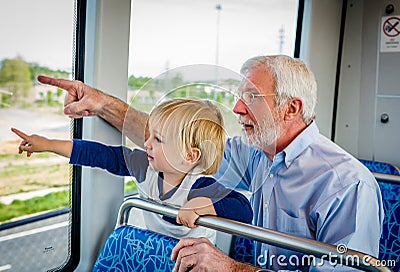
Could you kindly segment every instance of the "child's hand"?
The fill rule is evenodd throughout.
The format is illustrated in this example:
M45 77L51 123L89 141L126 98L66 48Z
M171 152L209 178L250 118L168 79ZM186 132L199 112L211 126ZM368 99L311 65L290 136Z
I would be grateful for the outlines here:
M179 224L185 225L185 226L190 228L194 228L198 227L195 225L196 220L200 217L199 216L195 211L195 209L182 207L182 208L179 209L178 215L176 221Z
M197 197L190 200L179 210L176 222L179 224L182 224L190 228L194 228L198 226L195 225L196 220L202 215L216 215L216 213L211 199L204 197Z
M11 131L18 135L22 140L22 141L19 146L19 154L23 153L25 150L27 153L27 157L30 157L32 153L46 151L46 150L48 139L44 137L37 135L27 135L21 131L15 128L11 128Z

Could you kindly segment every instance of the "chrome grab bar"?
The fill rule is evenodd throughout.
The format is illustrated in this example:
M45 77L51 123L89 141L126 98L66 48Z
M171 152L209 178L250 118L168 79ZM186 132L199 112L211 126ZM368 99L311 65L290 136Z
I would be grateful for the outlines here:
M336 261L339 264L343 264L367 271L393 271L385 266L381 266L379 260L363 253L349 249L343 253L338 253L337 247L329 244L280 232L243 223L215 216L201 216L195 224L206 227L231 234L247 238L271 245L312 255L318 258L330 256L330 260ZM118 218L118 223L120 226L127 225L129 217L130 209L133 207L175 218L178 213L178 209L167 206L147 200L136 197L132 197L124 201L120 208Z
M400 185L400 176L396 175L386 174L376 172L372 172L375 178L376 178L378 182L386 182L393 183L399 185Z

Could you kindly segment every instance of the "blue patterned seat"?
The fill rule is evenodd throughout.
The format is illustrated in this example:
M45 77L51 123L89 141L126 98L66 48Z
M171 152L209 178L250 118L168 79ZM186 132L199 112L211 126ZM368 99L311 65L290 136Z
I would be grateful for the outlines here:
M400 190L400 186L388 183L379 182L382 191L382 195L390 196L394 196L394 193L397 192L396 198L387 198L383 197L383 202L385 213L382 233L380 241L379 254L379 259L387 261L395 261L396 266L392 267L392 271L400 271L400 229L400 201L399 196Z
M254 241L249 239L237 236L233 236L232 239L232 244L231 249L230 256L237 261L245 263L248 263L255 264L254 249Z
M121 226L112 232L107 239L93 267L92 272L116 271L120 272L143 271L172 271L175 263L170 260L171 252L179 240L133 226Z
M395 261L396 265L390 268L394 271L400 271L400 184L379 181L378 183L380 187L382 195L385 214L384 218L382 234L380 239L379 258L380 260L391 261ZM388 163L364 160L359 160L372 172L394 175L400 175L399 168Z
M382 173L383 174L400 175L400 171L398 167L394 165L388 163L382 162L374 161L359 159L359 161L363 164L372 172Z

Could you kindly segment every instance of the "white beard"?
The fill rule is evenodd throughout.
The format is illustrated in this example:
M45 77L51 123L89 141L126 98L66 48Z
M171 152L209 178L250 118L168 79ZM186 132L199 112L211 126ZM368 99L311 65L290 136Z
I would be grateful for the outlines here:
M277 114L276 111L270 119L274 119L272 120L264 119L257 124L252 124L254 129L254 133L250 134L244 133L244 138L245 142L256 147L262 149L274 145L276 140L281 136L282 128L281 123L276 120Z

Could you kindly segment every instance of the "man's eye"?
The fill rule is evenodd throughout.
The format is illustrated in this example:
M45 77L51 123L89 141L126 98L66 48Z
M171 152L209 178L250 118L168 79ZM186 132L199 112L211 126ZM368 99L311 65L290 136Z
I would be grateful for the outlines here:
M154 137L157 142L161 143L161 139L158 137L156 136Z

